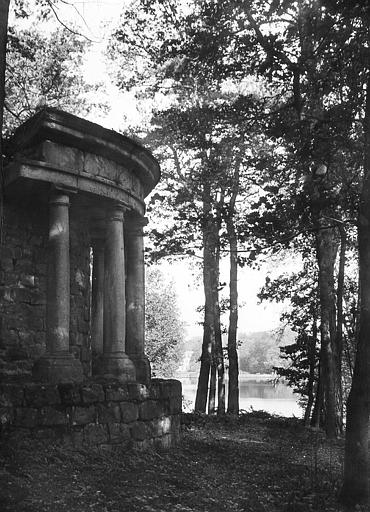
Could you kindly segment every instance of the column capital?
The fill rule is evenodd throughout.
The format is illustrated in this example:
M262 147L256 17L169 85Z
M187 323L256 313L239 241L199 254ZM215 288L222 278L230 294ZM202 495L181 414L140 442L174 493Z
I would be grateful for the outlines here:
M125 221L125 228L126 232L134 234L136 233L138 234L142 234L142 232L143 228L147 225L149 221L148 218L141 216L131 216L126 218Z
M106 216L106 220L117 221L123 221L124 217L124 216L130 209L130 208L127 204L120 202L115 202L113 203L112 203L107 211Z
M65 206L69 207L70 205L70 199L68 194L64 191L56 190L52 190L52 191L49 197L49 204L52 205Z

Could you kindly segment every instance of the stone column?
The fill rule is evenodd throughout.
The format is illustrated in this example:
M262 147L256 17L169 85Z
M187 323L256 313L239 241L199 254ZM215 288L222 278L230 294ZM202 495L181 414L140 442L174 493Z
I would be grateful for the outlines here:
M93 257L92 280L92 293L91 316L91 329L92 351L92 369L94 374L99 366L101 358L103 354L103 328L104 306L104 254L105 250L103 238L93 238Z
M145 336L145 277L144 254L143 228L148 222L146 218L139 217L129 219L125 225L126 239L127 268L126 287L126 351L135 366L138 383L139 382L149 385L151 374L150 363L144 352Z
M51 195L49 203L49 229L48 252L47 298L46 311L46 354L34 364L33 373L35 379L45 382L57 383L64 382L81 382L83 378L83 372L81 362L72 356L69 350L70 306L70 271L69 238L69 197L63 190L54 190Z
M104 317L103 356L101 372L105 377L111 377L116 378L122 381L132 381L136 379L136 374L134 365L125 352L126 319L125 274L124 233L123 232L123 216L124 210L122 206L116 205L107 216L106 225L105 251L104 260L105 269L104 276Z

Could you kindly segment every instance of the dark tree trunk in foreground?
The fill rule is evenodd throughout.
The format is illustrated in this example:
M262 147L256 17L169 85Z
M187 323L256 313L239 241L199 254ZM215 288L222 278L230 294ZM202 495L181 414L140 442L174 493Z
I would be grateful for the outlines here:
M0 0L0 135L2 135L3 121L3 116L5 96L5 80L6 58L7 35L8 27L8 18L9 6L10 0ZM1 143L2 139L0 136L0 156L2 153L2 147Z
M360 202L358 229L359 255L360 309L360 319L359 336L352 385L347 404L346 439L345 446L344 479L341 494L342 502L353 503L367 502L369 498L369 452L368 443L370 381L370 250L370 117L370 73L367 83L367 93L364 124L365 145L364 154L364 182Z

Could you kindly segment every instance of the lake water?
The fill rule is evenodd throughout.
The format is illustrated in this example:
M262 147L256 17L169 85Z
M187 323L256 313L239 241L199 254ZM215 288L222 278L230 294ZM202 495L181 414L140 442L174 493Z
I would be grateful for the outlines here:
M263 410L269 413L287 417L302 417L302 409L297 402L297 395L293 394L293 390L283 383L279 383L274 385L271 381L272 376L242 376L239 381L240 395L240 409L245 411L256 410ZM184 400L184 408L185 412L193 411L197 385L197 375L180 376L176 377L182 382Z

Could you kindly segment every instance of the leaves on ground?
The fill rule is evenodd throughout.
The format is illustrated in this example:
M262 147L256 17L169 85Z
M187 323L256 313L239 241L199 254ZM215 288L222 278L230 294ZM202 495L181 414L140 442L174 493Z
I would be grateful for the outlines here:
M345 510L336 501L342 474L343 440L328 442L322 433L304 428L298 420L255 414L244 414L239 417L208 417L188 415L184 417L182 444L172 450L143 452L116 447L112 450L80 450L32 441L22 441L15 448L4 444L2 448L2 469L0 473L0 501L4 512L213 512L340 512Z

